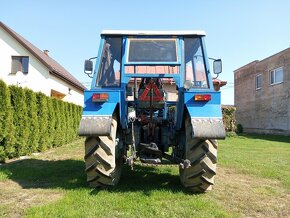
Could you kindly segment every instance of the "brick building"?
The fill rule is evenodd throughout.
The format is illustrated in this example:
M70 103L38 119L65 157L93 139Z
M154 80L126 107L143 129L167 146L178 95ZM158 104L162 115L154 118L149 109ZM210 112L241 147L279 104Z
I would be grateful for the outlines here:
M290 47L265 59L260 61L256 60L234 71L235 91L235 105L237 109L236 114L237 123L242 124L245 132L252 133L279 134L286 135L290 135Z

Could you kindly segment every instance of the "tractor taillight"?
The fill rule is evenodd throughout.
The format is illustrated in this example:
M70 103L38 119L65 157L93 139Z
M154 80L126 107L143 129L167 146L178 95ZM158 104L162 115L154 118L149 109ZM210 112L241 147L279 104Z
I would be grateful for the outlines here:
M108 101L109 95L106 93L94 93L92 96L92 102L104 102Z
M194 98L195 101L210 101L211 99L211 95L209 94L198 94L200 95L195 95Z

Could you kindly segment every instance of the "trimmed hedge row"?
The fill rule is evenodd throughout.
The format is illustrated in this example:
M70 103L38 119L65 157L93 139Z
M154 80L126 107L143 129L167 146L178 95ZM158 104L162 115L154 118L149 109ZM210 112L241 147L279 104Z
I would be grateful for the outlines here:
M77 137L77 131L82 111L82 107L56 99L48 97L42 93L36 93L28 89L15 86L7 86L4 82L0 80L0 162L1 162L8 158L18 157L24 155L28 155L34 152L42 151L55 146L59 146L72 141Z
M233 106L222 106L222 108L223 122L225 126L225 130L228 132L235 132L236 130L236 125L235 114L236 108Z

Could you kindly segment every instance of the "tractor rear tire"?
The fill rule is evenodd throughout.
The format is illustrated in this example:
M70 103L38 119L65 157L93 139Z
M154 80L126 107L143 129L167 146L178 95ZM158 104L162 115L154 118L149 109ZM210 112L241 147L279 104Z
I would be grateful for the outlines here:
M185 161L183 164L180 164L179 171L181 182L185 187L194 192L205 192L211 190L214 184L214 178L216 174L217 154L217 149L218 145L216 140L208 139L194 139L192 136L192 128L191 121L188 115L185 120L185 153L184 157Z
M122 142L117 131L117 122L115 118L113 118L110 136L103 136L87 137L85 143L85 169L87 176L87 181L92 188L103 187L115 186L119 181L121 175L122 163L122 159L121 144Z

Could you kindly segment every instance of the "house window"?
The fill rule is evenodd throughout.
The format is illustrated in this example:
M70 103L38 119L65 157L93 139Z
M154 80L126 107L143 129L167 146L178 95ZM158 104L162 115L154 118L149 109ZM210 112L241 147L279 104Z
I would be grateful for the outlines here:
M19 71L23 72L23 74L27 74L28 72L29 61L29 57L27 56L12 56L12 63L11 72L12 74L16 74Z
M283 68L281 67L270 71L270 85L281 83L283 82Z
M262 88L262 75L260 74L256 76L256 90L258 90Z

